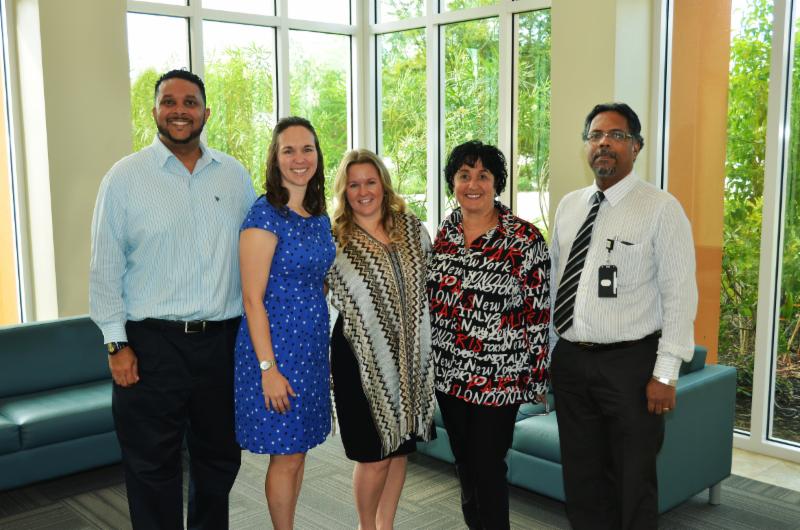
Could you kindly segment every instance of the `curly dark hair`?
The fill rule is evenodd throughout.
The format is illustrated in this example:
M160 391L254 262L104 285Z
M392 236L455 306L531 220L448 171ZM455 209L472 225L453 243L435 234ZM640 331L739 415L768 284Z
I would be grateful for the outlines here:
M583 138L585 139L588 133L592 120L599 114L606 112L616 112L625 118L628 124L629 131L634 140L638 142L640 150L644 147L644 140L641 134L641 124L637 114L631 107L624 103L618 102L611 102L596 105L586 117L583 132Z
M454 177L457 171L465 164L473 168L479 159L485 168L494 176L494 183L495 195L502 193L505 188L507 177L507 168L505 156L497 147L473 139L457 146L449 154L444 171L446 181L449 194L453 195L454 183Z
M324 161L317 134L311 123L305 118L293 116L280 119L275 126L272 133L272 138L269 148L266 169L266 178L265 187L267 200L274 206L280 210L285 209L289 199L288 190L282 185L282 178L278 162L279 140L280 134L290 127L299 126L306 128L312 134L317 155L317 169L308 184L303 202L304 207L312 216L320 215L326 213L326 204L324 190L325 181L324 174Z
M173 69L161 75L154 85L154 100L157 101L159 88L162 83L170 79L177 78L185 80L197 85L201 94L204 107L206 104L206 93L204 83L200 77L186 69Z

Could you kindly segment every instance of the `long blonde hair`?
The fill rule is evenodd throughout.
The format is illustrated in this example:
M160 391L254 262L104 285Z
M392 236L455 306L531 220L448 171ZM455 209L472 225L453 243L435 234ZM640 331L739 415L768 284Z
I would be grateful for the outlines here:
M333 187L335 203L332 225L333 235L340 247L344 248L349 240L355 227L354 215L352 209L347 200L346 194L348 173L350 166L357 164L368 163L374 166L379 174L383 190L383 197L381 209L381 222L391 242L398 242L401 237L394 221L395 215L406 212L406 202L393 189L390 176L388 170L380 158L370 150L364 149L350 150L345 154L338 168Z

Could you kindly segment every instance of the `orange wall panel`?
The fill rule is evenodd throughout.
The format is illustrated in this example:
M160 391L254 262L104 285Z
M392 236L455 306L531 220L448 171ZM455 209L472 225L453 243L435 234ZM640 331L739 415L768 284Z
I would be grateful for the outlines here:
M695 329L695 342L708 347L708 362L717 362L720 309L723 210L727 122L728 69L730 54L730 26L731 0L674 0L670 104L669 115L668 189L681 202L692 224L696 251L699 300Z
M9 164L8 156L9 148L6 125L7 121L3 78L4 72L1 58L0 60L0 325L18 323L19 319L15 244L13 234L13 224L11 188L11 180L8 172Z

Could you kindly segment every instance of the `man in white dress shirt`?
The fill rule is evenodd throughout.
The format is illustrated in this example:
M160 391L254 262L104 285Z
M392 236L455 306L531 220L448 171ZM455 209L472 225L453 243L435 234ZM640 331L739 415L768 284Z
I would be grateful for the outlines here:
M693 325L697 302L694 249L690 224L678 201L668 193L638 179L632 167L644 143L637 114L623 102L597 105L586 118L583 135L587 160L595 175L594 184L566 195L557 208L551 242L553 310L551 322L552 380L556 401L568 516L573 528L656 528L658 511L656 460L664 435L664 415L676 408L675 389L682 361L690 361L694 348Z

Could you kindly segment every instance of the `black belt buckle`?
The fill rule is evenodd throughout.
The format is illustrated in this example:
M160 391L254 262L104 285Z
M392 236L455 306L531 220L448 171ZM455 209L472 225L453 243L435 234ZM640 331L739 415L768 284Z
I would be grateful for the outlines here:
M201 333L206 331L206 325L207 321L184 321L184 334Z

